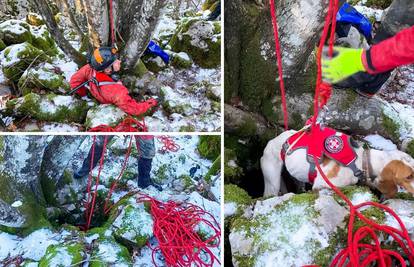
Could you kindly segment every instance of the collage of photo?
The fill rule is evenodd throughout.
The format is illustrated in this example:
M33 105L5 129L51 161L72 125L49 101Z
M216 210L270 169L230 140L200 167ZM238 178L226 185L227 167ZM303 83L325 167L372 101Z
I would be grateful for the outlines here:
M0 0L0 267L359 267L414 267L414 2L410 0L42 0Z

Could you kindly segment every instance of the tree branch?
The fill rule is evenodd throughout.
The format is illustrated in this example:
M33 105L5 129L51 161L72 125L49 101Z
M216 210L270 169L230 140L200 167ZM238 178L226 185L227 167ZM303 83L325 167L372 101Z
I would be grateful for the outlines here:
M48 5L46 0L35 0L37 1L32 1L39 11L45 20L47 26L51 34L54 38L59 47L63 50L65 54L66 54L80 66L86 64L86 58L79 52L75 49L73 47L65 38L63 34L60 30L56 21L49 6Z

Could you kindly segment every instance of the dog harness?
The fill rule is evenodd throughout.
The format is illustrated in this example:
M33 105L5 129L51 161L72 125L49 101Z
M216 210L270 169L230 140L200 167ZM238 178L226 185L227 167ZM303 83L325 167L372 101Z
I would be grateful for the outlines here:
M357 158L357 155L354 149L357 145L352 140L350 136L328 127L322 127L318 124L316 124L313 131L300 131L291 136L282 146L281 155L282 160L285 161L286 155L290 155L294 151L298 149L306 149L307 153L307 160L310 165L308 175L308 179L310 183L313 183L317 175L314 159L316 158L320 164L324 156L325 156L337 162L343 166L349 167L353 171L355 176L359 178L364 176L364 173L356 166L355 162Z

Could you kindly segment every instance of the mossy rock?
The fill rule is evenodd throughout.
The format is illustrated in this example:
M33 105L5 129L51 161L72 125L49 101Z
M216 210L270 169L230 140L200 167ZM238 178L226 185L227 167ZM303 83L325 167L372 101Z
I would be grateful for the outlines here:
M169 44L174 52L184 52L188 53L195 63L204 68L214 68L220 66L221 60L221 36L220 32L216 32L221 28L214 25L221 22L212 22L194 19L183 22L185 23L178 27L177 31L171 39Z
M0 39L0 51L4 50L7 46L6 45L2 39Z
M206 95L210 100L220 102L221 98L221 86L210 86L208 87L207 88Z
M210 168L205 177L205 181L208 183L212 182L211 181L211 177L217 175L218 175L221 169L221 156L218 156Z
M140 58L137 63L134 69L133 74L138 77L143 77L147 72L148 74L148 70L146 66L142 60Z
M56 122L71 123L69 122L84 123L90 105L85 101L76 99L70 96L62 96L53 94L43 95L39 95L34 93L30 93L22 97L8 101L6 104L7 113L14 114L18 116L28 116L41 121Z
M215 160L221 153L221 136L209 136L205 135L207 136L200 136L199 138L199 142L197 147L199 154L203 157L211 160Z
M31 25L34 26L40 26L45 24L45 23L42 17L40 15L31 12L26 15L26 22Z
M226 183L234 183L238 184L238 182L243 175L243 169L237 165L237 158L235 153L232 149L226 148L225 147L224 156L224 178Z
M133 267L130 259L131 257L127 248L117 243L113 237L108 237L104 238L100 237L97 241L91 255L90 263L89 267L103 267L119 265L124 265Z
M156 56L156 57L149 55L147 55L142 58L142 59L147 69L152 72L157 73L161 71L167 67L167 66L161 57Z
M51 36L45 25L43 25L39 27L31 27L32 39L31 44L32 42L32 45L45 52L47 55L54 56L58 54L58 51L57 46L55 42Z
M58 267L75 266L80 265L83 260L84 254L84 250L85 248L83 244L74 242L70 242L66 244L65 243L56 245L52 245L48 247L45 254L42 258L39 263L39 267Z
M97 105L91 108L88 112L86 118L85 126L88 128L92 128L101 125L108 125L112 127L118 125L126 116L127 118L127 113L126 113L114 105L108 104L100 104L102 105Z
M407 145L405 151L406 149L406 153L410 155L410 156L414 158L414 140L410 140L412 141L409 141Z
M31 93L32 89L45 89L49 91L57 93L67 91L69 90L69 85L66 81L62 75L55 73L52 65L49 64L45 64L37 67L27 69L24 73L19 79L18 86L21 92L25 95Z
M171 114L176 113L189 115L192 114L193 110L191 104L180 98L177 98L177 92L170 87L168 86L163 86L160 93L164 100L162 103L163 108L167 114Z
M367 0L365 4L365 6L370 7L378 8L383 9L385 9L389 7L393 1L394 0Z
M248 205L252 203L252 199L245 190L233 184L225 184L224 187L224 202L227 203L235 203L239 205Z
M8 20L0 24L0 39L2 39L6 45L18 44L26 42L31 42L33 37L30 31L30 25L25 22L18 20Z
M26 41L25 43L12 45L3 50L1 59L3 63L2 68L5 77L12 81L17 82L30 64L34 65L37 63L44 62L49 59L47 55L42 51L38 49Z
M171 57L171 65L179 69L186 69L191 67L193 63L192 59L190 58L188 54L183 52L178 52L180 53L173 53Z
M218 4L221 2L217 0L207 0L205 1L204 1L202 5L202 9L203 11L207 10L211 10L213 8Z
M153 223L152 216L144 209L144 204L140 203L142 204L127 205L122 211L112 224L114 231L114 235L116 240L127 247L142 248L146 244L148 240L152 235Z

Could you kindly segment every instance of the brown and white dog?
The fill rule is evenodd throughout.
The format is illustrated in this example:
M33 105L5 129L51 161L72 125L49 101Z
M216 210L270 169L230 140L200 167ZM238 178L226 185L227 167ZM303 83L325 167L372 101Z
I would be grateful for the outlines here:
M261 159L261 167L264 177L265 187L264 196L278 195L282 183L281 176L281 172L284 164L289 173L298 180L302 182L308 182L309 163L307 162L305 149L298 149L285 156L285 161L282 160L281 155L282 146L288 138L298 131L290 130L284 132L275 138L269 141L264 150L264 153ZM386 151L370 149L370 163L372 167L372 175L376 177L373 184L386 198L392 198L398 191L398 186L402 187L410 193L414 195L414 159L406 153L398 150ZM341 187L358 183L358 178L354 176L354 172L348 167L342 166L330 159L324 158L321 167L325 174L335 186ZM329 188L329 185L324 181L319 172L318 173L313 185L313 189ZM358 156L356 160L356 166L362 170L364 149L361 147L355 149Z

